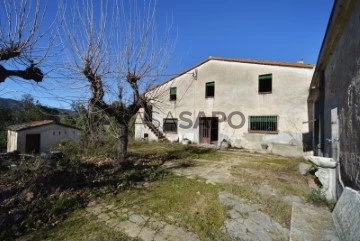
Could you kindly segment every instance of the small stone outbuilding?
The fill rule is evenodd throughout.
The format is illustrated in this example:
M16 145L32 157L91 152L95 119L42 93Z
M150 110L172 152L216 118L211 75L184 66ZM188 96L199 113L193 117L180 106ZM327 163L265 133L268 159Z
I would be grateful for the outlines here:
M12 152L17 151L21 153L38 153L49 152L54 144L60 141L71 140L80 140L81 134L81 130L77 128L58 123L54 121L50 120L40 120L42 121L37 121L9 126L8 128L7 145L7 152Z

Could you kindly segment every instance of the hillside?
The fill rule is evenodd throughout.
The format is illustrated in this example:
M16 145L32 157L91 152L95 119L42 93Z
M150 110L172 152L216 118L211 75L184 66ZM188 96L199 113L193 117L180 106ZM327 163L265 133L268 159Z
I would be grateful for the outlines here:
M1 98L0 96L0 108L23 111L23 105L21 101L13 99L7 98ZM55 110L61 114L69 114L73 112L72 110L68 109L57 108L49 106L47 107L54 110Z
M8 98L1 98L0 96L0 108L12 109L16 110L20 110L24 109L22 107L21 101L16 100Z

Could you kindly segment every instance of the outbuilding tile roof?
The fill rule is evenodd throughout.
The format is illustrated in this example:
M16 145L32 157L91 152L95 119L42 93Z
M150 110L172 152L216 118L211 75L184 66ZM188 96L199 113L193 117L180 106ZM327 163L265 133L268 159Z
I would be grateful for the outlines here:
M55 124L71 128L78 129L78 128L66 125L59 123L54 122L56 121L50 120L39 120L41 121L36 121L24 123L13 125L7 127L8 130L16 131L20 131L26 129L34 128L36 127L43 126L51 124Z

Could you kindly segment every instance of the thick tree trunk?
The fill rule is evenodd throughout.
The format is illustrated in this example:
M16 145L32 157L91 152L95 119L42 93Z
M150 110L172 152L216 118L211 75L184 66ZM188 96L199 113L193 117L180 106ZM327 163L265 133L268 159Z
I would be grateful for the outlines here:
M127 150L128 144L128 125L126 124L120 124L120 131L121 131L119 140L118 153L118 160L121 164L122 163L126 161Z

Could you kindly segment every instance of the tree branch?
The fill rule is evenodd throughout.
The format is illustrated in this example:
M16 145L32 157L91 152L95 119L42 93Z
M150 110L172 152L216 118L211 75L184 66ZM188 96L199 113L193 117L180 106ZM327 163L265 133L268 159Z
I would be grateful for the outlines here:
M6 79L7 78L13 76L22 78L26 80L32 80L38 83L42 81L44 76L44 75L41 70L34 65L29 66L29 67L24 70L8 70L1 65L0 66L0 83L4 82Z

